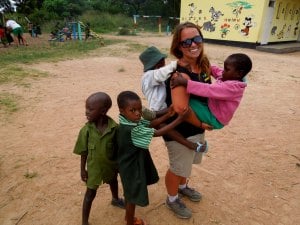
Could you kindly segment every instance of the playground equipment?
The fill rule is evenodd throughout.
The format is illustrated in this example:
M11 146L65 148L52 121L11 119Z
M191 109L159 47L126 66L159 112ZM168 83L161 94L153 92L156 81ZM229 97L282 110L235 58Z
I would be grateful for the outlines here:
M91 38L92 37L100 40L101 44L104 44L103 39L104 38L89 28ZM83 22L79 21L78 22L85 30L87 27Z
M161 33L161 16L156 16L140 15L133 15L134 24L135 34L136 32L137 24L137 20L139 17L146 18L158 18L158 32Z
M85 37L86 33L86 29L89 29L89 36L96 39L100 40L100 44L104 46L103 37L93 31L89 28L83 22L79 21L76 22L68 22L65 27L57 31L49 41L57 41L62 42L68 39L73 40L78 40L83 41L81 40L86 39Z
M133 15L133 19L135 32L136 34L136 30L138 26L138 18L144 18L142 19L153 18L157 18L158 29L158 33L161 33L162 29L162 18L161 16L157 16L141 15ZM168 23L166 27L166 33L167 35L171 34L172 30L177 23L179 22L180 18L174 17L170 17L167 19L169 19Z

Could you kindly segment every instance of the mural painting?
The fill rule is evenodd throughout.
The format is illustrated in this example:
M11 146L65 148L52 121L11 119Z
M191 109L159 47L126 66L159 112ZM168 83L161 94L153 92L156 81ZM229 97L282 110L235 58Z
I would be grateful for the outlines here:
M299 18L300 0L284 0L280 1L270 0L255 0L233 1L227 0L219 1L215 0L207 1L195 1L181 0L181 14L180 21L191 21L201 26L204 34L205 38L212 39L234 41L251 42L256 43L260 41L262 29L268 29L267 32L270 33L269 38L269 42L297 40L299 33ZM270 22L269 27L263 27L266 11L269 7L273 7L274 14Z

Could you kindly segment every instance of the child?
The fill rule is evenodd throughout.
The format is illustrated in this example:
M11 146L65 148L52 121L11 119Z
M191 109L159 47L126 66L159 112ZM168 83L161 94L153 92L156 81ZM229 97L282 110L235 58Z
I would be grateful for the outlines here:
M116 133L118 125L114 120L107 115L108 110L111 108L112 104L111 98L105 93L101 92L97 92L89 96L86 101L86 116L88 121L80 130L74 150L75 154L81 155L81 177L82 181L86 182L87 188L83 202L82 217L82 225L88 225L90 210L98 188L103 183L108 183L112 194L112 199L111 204L124 209L125 205L124 200L118 197L118 186L117 175L118 171L117 164L117 156Z
M90 36L90 24L88 21L85 28L85 40L87 40Z
M162 54L156 47L152 46L146 49L140 54L139 59L143 63L144 69L144 73L141 81L142 91L148 102L149 108L152 111L154 111L154 118L156 113L158 116L163 114L167 112L166 97L167 96L166 91L165 82L176 69L177 65L177 61L171 61L171 63L165 66L165 59L167 56L166 54ZM167 133L172 139L184 145L188 148L194 150L198 152L202 152L207 150L206 144L190 142L177 132L174 130L172 130ZM148 110L144 108L143 112L145 115Z
M28 45L26 40L23 35L23 29L20 24L19 25L16 21L8 19L5 19L6 23L6 27L12 32L14 36L14 40L18 46L22 41L23 45Z
M182 86L186 87L186 92L189 94L193 94L199 96L208 97L208 103L203 103L196 100L189 100L189 103L192 109L195 113L200 121L211 125L215 129L220 129L227 125L232 118L241 101L245 89L247 85L243 80L245 76L249 73L252 68L252 61L247 55L240 53L229 55L224 63L224 71L220 70L216 67L212 67L212 74L215 78L217 82L211 84L195 82L189 79L183 74L175 75L171 80L171 86L173 90L178 86ZM180 100L180 104L185 101L187 109L188 94L186 100ZM199 120L197 123L197 118L194 118L194 125L199 124ZM173 105L177 104L174 98Z
M125 219L128 225L145 225L146 223L141 219L135 217L135 205L143 206L147 206L149 203L147 186L156 183L159 179L158 174L148 149L150 142L153 137L164 135L168 130L173 128L178 125L181 118L180 116L172 123L158 130L149 127L150 124L151 127L156 126L173 115L171 111L156 119L153 119L151 122L142 118L142 103L140 98L136 93L129 91L125 91L118 94L117 101L120 113L119 117L118 144L119 148L118 153L118 159L120 175L123 187L126 205L126 212Z
M6 32L4 27L0 24L0 42L5 46L3 47L7 47L6 42Z
M176 71L177 63L176 61L172 61L169 65L165 65L165 59L168 55L162 54L156 47L152 46L142 52L139 57L140 61L144 64L144 73L141 81L142 87L142 91L148 102L150 110L157 111L167 108L166 101L166 88L164 83L170 76L170 74Z

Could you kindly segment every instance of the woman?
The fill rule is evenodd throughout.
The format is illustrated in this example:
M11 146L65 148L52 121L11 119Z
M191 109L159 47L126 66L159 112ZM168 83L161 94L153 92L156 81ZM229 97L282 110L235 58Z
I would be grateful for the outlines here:
M178 193L189 198L191 201L198 202L201 200L201 194L192 188L187 186L187 179L191 174L192 164L200 163L202 158L202 153L198 153L164 136L164 139L168 150L170 166L165 177L165 182L168 195L166 202L166 206L170 209L180 218L190 218L193 214L178 197ZM211 83L210 74L210 64L208 58L205 56L203 46L203 37L199 27L191 22L186 22L178 25L175 29L170 51L178 60L177 71L188 75L193 81ZM204 129L197 127L185 122L174 128L186 138L193 142L200 142L204 144ZM172 97L171 99L170 82L170 78L166 81L167 95L167 99L166 101L168 106L172 104L172 98L186 98L186 92L179 87L172 90ZM196 98L202 101L207 101L207 98L191 95L190 98ZM173 106L177 108L181 106Z

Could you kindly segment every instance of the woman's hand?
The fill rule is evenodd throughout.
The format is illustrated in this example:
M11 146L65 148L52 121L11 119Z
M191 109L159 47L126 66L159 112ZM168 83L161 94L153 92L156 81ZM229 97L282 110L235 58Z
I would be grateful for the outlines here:
M187 85L187 81L188 83L187 79L184 78L181 73L177 71L177 72L174 73L171 78L170 85L170 86L172 89L178 86L182 86L186 87Z

